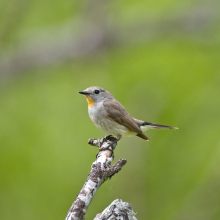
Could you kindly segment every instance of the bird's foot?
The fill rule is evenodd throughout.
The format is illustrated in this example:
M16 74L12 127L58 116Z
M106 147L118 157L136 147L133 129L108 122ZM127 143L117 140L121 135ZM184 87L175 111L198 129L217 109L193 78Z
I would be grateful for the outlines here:
M106 150L110 150L111 152L113 148L116 148L112 146L116 143L117 145L117 142L121 139L117 139L113 138L116 140L113 140L113 142L106 146L100 147L99 150L101 151ZM111 146L112 149L110 149Z
M112 153L110 154L113 154L113 147L112 149L111 144L106 146L107 145L103 143L106 143L109 139L112 140L110 139L115 139L112 135L108 135L104 137L100 140L100 146L102 147L99 147L99 151L96 155L96 158L98 158L100 151L103 151L108 150Z
M99 151L96 156L97 159L99 156L101 151L105 151L107 150L111 152L113 155L113 150L114 150L116 146L118 141L121 139L121 135L117 135L117 138L111 135L106 135L108 136L103 137L100 139L99 140Z
M104 143L105 142L110 139L114 137L112 135L108 135L106 136L101 138L100 142L100 146L102 146Z
M119 139L112 136L112 135L108 135L104 137L103 137L101 141L100 142L101 147L98 149L101 151L105 150L109 150L112 151L113 149L113 144L117 143ZM108 142L106 141L110 141L113 143L110 143L110 144L106 146L101 146L105 143L103 142Z

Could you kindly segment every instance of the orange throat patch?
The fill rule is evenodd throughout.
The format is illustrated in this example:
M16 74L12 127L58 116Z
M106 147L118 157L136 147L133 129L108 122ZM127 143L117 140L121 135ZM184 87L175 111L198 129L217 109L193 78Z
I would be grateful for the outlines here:
M86 95L85 96L86 98L88 103L88 107L89 109L92 108L95 103L95 102L90 96Z

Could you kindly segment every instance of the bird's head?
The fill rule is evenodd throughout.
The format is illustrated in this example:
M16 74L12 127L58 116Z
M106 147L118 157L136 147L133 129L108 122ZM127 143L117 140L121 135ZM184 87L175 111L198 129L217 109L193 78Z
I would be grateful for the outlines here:
M87 99L88 104L88 108L91 108L94 104L102 101L109 100L113 99L113 96L107 91L102 88L97 86L92 86L94 87L90 87L83 91L81 91L78 93L85 95Z

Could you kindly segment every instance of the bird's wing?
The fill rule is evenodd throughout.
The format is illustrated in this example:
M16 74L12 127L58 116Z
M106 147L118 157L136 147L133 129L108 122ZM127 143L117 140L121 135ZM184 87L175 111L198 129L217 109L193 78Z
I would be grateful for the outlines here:
M114 100L105 101L103 104L105 109L107 113L108 118L109 118L114 121L122 125L123 125L129 129L137 133L138 134L143 134L142 131L137 123L128 113L125 109L117 100L113 99Z

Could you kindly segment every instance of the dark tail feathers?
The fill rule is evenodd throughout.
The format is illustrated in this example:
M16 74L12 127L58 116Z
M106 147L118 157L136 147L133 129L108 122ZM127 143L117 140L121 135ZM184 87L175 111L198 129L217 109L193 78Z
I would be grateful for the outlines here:
M165 125L155 124L147 122L144 122L140 125L143 126L148 126L154 129L179 129L177 127L167 126Z

